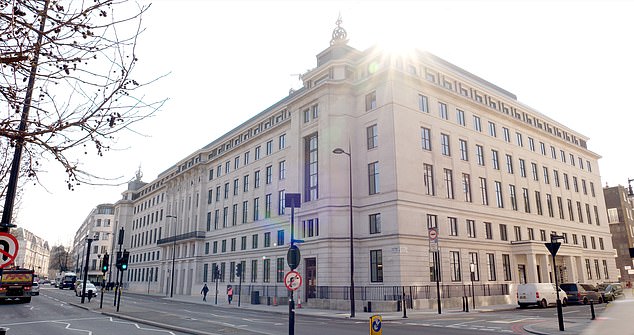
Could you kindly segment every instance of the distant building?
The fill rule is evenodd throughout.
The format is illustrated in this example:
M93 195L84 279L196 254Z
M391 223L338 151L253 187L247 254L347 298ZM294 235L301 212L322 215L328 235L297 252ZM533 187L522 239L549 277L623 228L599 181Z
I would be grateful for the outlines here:
M88 266L88 280L100 283L103 278L103 274L100 267L101 258L105 253L112 254L111 246L113 237L114 205L110 204L100 204L90 212L76 233L73 241L72 254L72 261L73 267L70 269L77 272L78 276L83 278L87 255L88 237L92 238L91 249L89 253L90 256ZM106 280L108 280L108 274L106 274Z
M234 269L242 263L246 292L257 292L262 296L287 296L283 281L289 269L285 258L291 240L290 209L284 206L287 193L301 193L301 207L295 210L294 239L300 239L302 286L298 293L304 302L316 299L347 300L350 281L350 195L354 228L354 280L358 290L369 295L358 300L387 299L403 285L421 289L418 300L436 279L433 269L440 264L442 283L449 292L464 292L471 281L514 300L509 288L523 282L554 282L551 258L544 244L554 234L562 237L556 269L562 282L597 282L618 280L598 165L599 156L587 148L587 137L519 102L515 95L430 53L390 54L376 47L361 51L347 45L347 35L338 22L330 45L316 56L316 67L302 75L303 87L179 161L152 181L127 190L115 208L117 224L126 228L124 245L132 254L125 281L132 291L197 295L203 283L212 282L212 268L219 266L221 287L239 284ZM440 263L431 256L429 233L433 228L438 234Z
M49 247L48 242L42 238L25 229L20 227L11 230L11 234L15 236L19 244L18 254L14 263L21 268L33 269L38 276L43 277L48 275L48 270L50 250Z
M620 282L634 282L634 274L632 258L630 257L629 248L634 247L634 199L628 195L628 191L624 186L607 187L603 188L612 239L613 246L616 251L616 265L620 273Z
M61 245L57 245L52 247L50 252L49 273L48 271L49 278L54 278L58 273L63 272L74 270L75 269L71 267L72 263L72 258L69 254L69 252L66 247Z

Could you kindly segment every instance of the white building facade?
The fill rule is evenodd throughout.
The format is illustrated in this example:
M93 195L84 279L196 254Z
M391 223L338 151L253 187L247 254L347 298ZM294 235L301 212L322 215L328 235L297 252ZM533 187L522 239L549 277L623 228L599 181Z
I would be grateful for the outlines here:
M301 207L295 210L295 239L301 239L301 263L298 270L303 277L301 299L346 299L350 282L349 177L352 181L352 218L354 225L354 279L360 300L372 300L360 293L404 286L423 287L435 283L428 234L431 227L438 231L442 284L463 287L473 280L479 286L504 287L499 293L508 296L510 285L526 282L554 282L550 255L544 245L553 233L563 238L557 258L557 273L562 282L600 282L618 279L598 166L599 156L587 148L588 138L519 102L516 96L431 54L418 51L408 56L388 54L377 48L360 51L348 46L344 31L338 26L329 47L317 55L317 66L302 76L304 86L179 162L124 200L131 213L125 220L126 242L132 260L125 280L132 290L191 295L198 294L203 283L212 283L212 268L219 266L222 293L227 285L238 285L234 266L241 262L245 271L242 285L266 297L287 295L282 280L287 271L286 256L290 241L290 209L283 206L286 193L301 193ZM333 154L335 148L342 148L346 154Z
M24 228L15 228L10 231L18 242L18 252L14 264L16 266L27 269L33 269L38 277L42 278L48 275L50 252L50 248L47 241Z
M93 209L76 232L73 242L71 257L74 265L71 269L77 273L78 277L83 279L86 266L86 257L89 257L88 262L88 279L93 282L97 283L101 283L104 278L103 272L101 270L101 258L107 253L112 256L112 246L114 223L114 204L100 204ZM90 251L87 250L88 246L88 238L92 239L90 246ZM109 278L107 273L105 280Z

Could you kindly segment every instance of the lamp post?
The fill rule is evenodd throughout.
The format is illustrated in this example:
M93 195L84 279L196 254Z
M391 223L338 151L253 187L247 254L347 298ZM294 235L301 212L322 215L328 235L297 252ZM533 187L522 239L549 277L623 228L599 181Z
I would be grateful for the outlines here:
M90 237L87 233L86 239L87 243L87 249L86 256L85 265L83 270L84 276L82 283L81 296L81 301L82 305L85 302L86 288L88 280L88 271L91 247L92 242L97 238Z
M172 261L171 278L170 297L173 297L174 281L175 261L175 256L176 236L176 222L177 216L170 215L166 215L167 218L174 218L174 227L173 240Z
M340 148L335 148L333 151L334 154L344 154L348 156L349 164L349 224L350 224L349 228L350 258L350 298L351 302L350 311L351 309L350 315L351 319L355 317L355 306L354 283L354 256L353 233L353 215L352 200L353 196L352 189L352 165L350 149L350 144L347 152Z
M469 264L471 276L471 291L473 308L475 311L476 306L475 306L474 287L474 280L476 268L476 265L472 262Z
M550 234L551 242L545 244L547 248L550 252L552 256L552 262L553 270L555 277L556 294L557 298L557 310L559 330L564 332L564 322L563 318L562 305L559 294L559 286L557 273L556 258L556 254L561 244L558 240L563 240L564 238L562 235Z

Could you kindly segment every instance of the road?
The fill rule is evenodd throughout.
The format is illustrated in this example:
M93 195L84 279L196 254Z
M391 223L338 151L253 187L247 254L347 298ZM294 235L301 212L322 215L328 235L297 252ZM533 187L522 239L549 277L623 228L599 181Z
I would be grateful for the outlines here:
M107 293L104 300L104 309L99 310L99 298L95 298L78 308L80 299L72 291L43 287L40 296L33 297L31 304L0 304L0 327L10 328L7 334L87 334L91 335L112 334L185 334L189 328L193 334L288 334L288 311L282 307L275 310L265 308L260 310L177 301L155 296L124 294L119 313L113 310L113 296L111 292ZM524 325L542 322L557 322L555 308L540 309L530 308L521 310L474 313L449 312L439 316L432 313L411 313L407 319L393 317L383 321L382 328L386 334L412 335L417 334L470 334L528 334L523 330ZM295 334L320 334L360 335L369 333L369 320L332 317L334 310L330 316L298 314L295 321ZM564 310L566 320L589 319L589 306L568 306ZM606 305L596 305L595 309L598 316ZM143 324L139 320L149 320L151 325Z

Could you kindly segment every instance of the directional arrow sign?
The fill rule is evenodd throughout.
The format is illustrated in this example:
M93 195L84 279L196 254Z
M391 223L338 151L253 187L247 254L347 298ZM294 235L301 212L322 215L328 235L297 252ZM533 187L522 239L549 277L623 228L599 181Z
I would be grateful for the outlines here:
M559 249L561 245L561 243L557 242L555 243L545 243L545 245L553 257L556 256L557 252Z

